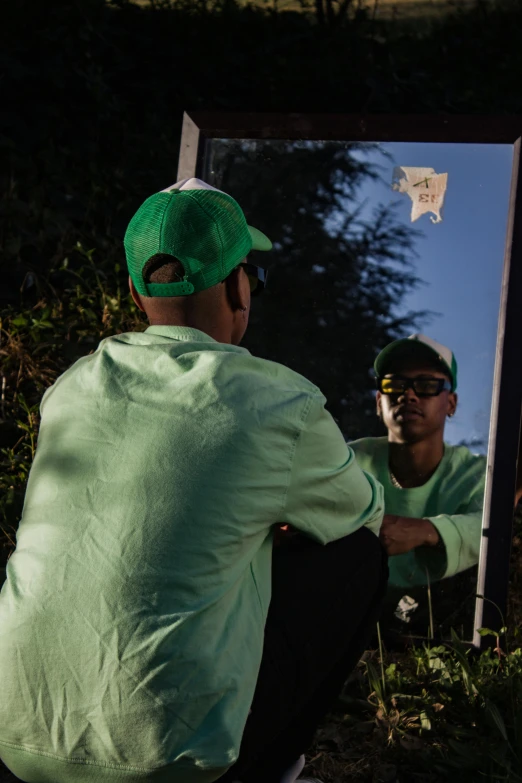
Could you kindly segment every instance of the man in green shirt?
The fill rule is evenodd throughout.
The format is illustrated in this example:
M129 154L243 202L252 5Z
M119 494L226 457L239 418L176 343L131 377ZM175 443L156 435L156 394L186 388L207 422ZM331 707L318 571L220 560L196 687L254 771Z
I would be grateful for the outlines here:
M256 358L239 345L248 324L251 294L261 291L266 273L247 259L251 250L270 250L270 240L248 225L237 201L193 178L149 197L131 220L124 239L132 296L151 324L144 332L120 334L102 341L94 353L77 361L43 396L38 445L27 488L22 518L0 599L0 758L24 783L210 783L214 781L295 781L316 727L366 646L379 614L386 586L387 558L378 538L383 512L382 486L362 471L325 406L325 398L313 384L282 365ZM279 532L279 545L273 549L274 531L289 526L294 533Z
M423 335L417 334L390 344L377 357L374 367L377 380L377 411L388 430L388 437L364 438L350 443L361 466L376 477L384 487L385 515L380 536L390 556L390 586L403 594L414 587L450 577L476 565L479 557L486 464L486 458L472 453L465 446L452 446L444 442L445 421L454 415L457 405L457 363L450 349Z

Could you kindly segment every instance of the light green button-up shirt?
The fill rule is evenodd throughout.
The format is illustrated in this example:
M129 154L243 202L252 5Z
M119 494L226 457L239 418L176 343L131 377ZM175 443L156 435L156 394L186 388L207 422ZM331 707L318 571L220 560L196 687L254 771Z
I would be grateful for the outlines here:
M171 783L210 783L236 761L258 674L271 587L272 528L277 523L291 525L325 545L366 525L378 534L383 512L382 486L362 471L324 405L326 399L314 385L284 366L252 356L245 348L220 344L196 329L160 326L105 339L94 353L77 361L44 395L39 439L14 552L0 598L0 756L17 775L32 782L167 781Z

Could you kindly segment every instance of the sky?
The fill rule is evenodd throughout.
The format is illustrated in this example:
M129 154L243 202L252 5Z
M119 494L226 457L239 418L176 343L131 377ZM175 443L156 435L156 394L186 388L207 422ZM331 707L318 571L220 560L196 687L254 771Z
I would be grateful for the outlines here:
M385 168L381 171L382 182L363 184L358 199L368 202L361 217L370 217L372 209L379 203L398 203L396 217L424 234L415 244L418 255L415 265L416 275L427 283L407 296L400 311L428 309L441 314L420 330L452 350L458 363L458 408L455 417L449 421L445 431L445 441L455 444L462 440L487 439L488 434L506 232L513 151L511 145L399 143L380 144L393 157L389 162L377 153L356 153L366 160L374 160ZM427 213L411 223L411 201L408 195L391 191L393 167L397 166L432 167L436 173L448 173L448 178L441 223L433 224ZM486 453L486 448L477 447L473 451Z

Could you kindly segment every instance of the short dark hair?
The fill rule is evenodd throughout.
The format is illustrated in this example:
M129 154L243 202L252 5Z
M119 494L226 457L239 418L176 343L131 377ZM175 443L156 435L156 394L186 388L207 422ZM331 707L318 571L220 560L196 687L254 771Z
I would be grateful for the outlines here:
M143 279L145 283L158 283L163 284L180 282L184 280L185 272L183 265L177 258L169 254L163 253L157 253L148 259L143 268Z

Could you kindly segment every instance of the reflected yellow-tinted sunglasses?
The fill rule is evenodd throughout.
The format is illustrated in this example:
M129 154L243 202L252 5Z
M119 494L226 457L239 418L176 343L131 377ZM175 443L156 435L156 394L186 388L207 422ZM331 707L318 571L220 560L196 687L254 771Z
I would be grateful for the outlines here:
M418 397L426 397L437 396L443 391L451 391L451 383L448 379L434 378L406 378L397 376L390 378L381 378L377 379L377 388L381 393L389 395L400 395L405 393L410 387Z

